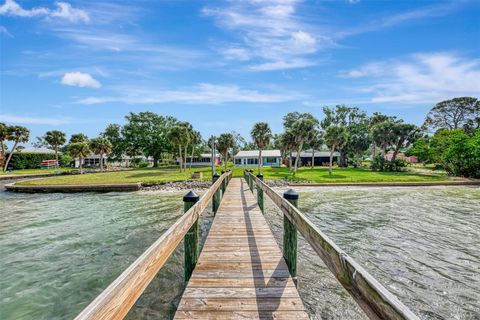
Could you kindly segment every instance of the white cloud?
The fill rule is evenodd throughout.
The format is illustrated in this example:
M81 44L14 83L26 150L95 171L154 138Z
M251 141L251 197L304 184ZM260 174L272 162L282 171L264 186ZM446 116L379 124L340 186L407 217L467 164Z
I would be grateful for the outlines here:
M89 74L88 73L76 72L69 72L64 74L63 78L61 79L61 83L65 85L83 87L95 88L99 88L101 87L101 83L95 79Z
M257 90L240 88L238 85L222 85L206 83L201 83L193 87L183 88L175 90L162 90L155 88L134 88L121 86L114 88L114 94L109 96L88 97L77 102L88 105L115 102L120 102L128 104L146 104L167 103L202 104L213 104L236 103L240 102L247 103L278 103L298 99L299 95L295 93L277 92L262 93Z
M35 117L31 117L19 116L4 114L5 115L0 115L0 121L3 121L7 123L20 124L27 124L50 125L58 125L67 124L71 122L71 120L67 118L55 118Z
M373 63L348 71L341 72L338 76L349 78L361 78L362 83L368 83L358 88L360 92L371 95L371 101L375 103L403 103L407 104L430 103L458 96L480 96L480 59L467 59L451 53L425 53L412 55L403 60L391 60Z
M21 17L45 17L52 20L56 19L60 19L67 20L71 22L90 22L90 17L86 11L80 9L74 8L68 3L64 2L54 2L57 8L53 10L48 8L42 7L38 7L29 9L25 9L20 6L15 0L6 0L4 4L0 6L0 15L14 16Z
M330 37L320 35L316 28L301 21L300 17L295 14L298 0L291 0L263 1L254 0L246 1L231 2L226 8L206 8L202 11L205 15L214 17L221 27L234 33L240 44L236 43L234 52L242 54L232 54L231 45L219 50L227 60L234 60L243 61L250 60L255 65L247 69L260 71L299 68L316 63L312 60L307 63L299 63L297 62L310 60L309 55L315 53L322 47L330 46L332 42Z

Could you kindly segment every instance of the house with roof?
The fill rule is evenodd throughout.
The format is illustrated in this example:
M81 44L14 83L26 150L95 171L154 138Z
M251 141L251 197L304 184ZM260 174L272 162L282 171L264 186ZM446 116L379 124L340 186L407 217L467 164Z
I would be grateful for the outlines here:
M210 153L202 153L202 154L194 156L195 157L188 156L186 160L187 165L189 165L197 167L206 166L211 166L212 164L212 154ZM222 163L221 155L219 153L215 153L214 158L214 164L217 165L221 165ZM177 162L178 164L178 159Z
M234 157L234 165L239 167L252 166L257 166L259 163L259 150L240 150ZM262 150L262 166L268 166L277 167L281 166L281 154L280 150Z
M406 156L403 152L399 152L397 155L396 159L404 160L409 163L418 163L418 158L415 156ZM387 161L391 161L393 158L394 151L389 151L385 154L385 158Z
M314 166L328 166L330 159L330 151L323 151L313 150L314 162ZM299 166L311 166L312 158L312 150L311 149L300 152ZM333 152L333 162L337 164L341 153L337 152ZM293 152L291 156L292 158L292 164L294 165L296 161L297 156L297 152Z

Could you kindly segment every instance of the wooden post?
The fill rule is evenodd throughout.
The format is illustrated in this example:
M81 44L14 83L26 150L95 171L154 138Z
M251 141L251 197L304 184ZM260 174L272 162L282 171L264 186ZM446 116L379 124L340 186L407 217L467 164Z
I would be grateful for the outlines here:
M285 214L283 218L284 224L283 247L283 255L294 283L297 284L297 230L295 225L290 221ZM298 207L298 194L294 190L290 189L283 194L283 198L290 202L294 207Z
M212 208L214 215L215 215L219 207L221 199L221 187L219 187L215 192L212 198ZM212 178L212 184L214 184L220 177L221 176L217 173L215 173Z
M264 197L263 190L257 184L257 202L262 213L264 212ZM256 175L258 179L263 181L263 175L260 173Z
M185 282L188 282L193 271L196 265L198 258L198 251L199 231L198 218L191 227L184 237L184 268ZM184 213L188 211L199 199L199 196L192 191L190 191L183 197L184 207Z

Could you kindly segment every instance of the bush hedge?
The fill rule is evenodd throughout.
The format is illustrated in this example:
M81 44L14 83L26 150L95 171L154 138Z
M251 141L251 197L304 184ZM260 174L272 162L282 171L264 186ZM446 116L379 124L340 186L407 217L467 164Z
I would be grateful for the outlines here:
M45 153L14 153L10 162L8 166L16 170L25 169L35 169L40 167L40 163L44 160L55 160L55 154ZM59 155L59 163L61 167L69 166L73 160L70 156L66 155Z

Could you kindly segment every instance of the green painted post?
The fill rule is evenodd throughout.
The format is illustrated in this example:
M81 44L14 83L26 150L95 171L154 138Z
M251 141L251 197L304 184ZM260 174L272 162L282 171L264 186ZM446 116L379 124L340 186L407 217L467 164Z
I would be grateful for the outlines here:
M294 224L290 221L285 214L283 218L284 224L283 249L283 255L289 270L292 278L295 284L297 284L297 230ZM290 189L283 194L284 199L290 202L294 207L298 207L298 200L299 196L294 190Z
M212 198L212 208L214 215L215 215L220 205L221 197L221 187L219 187L215 192ZM221 176L217 173L215 173L212 178L212 184L214 184L220 177Z
M185 282L188 282L193 271L196 265L198 258L198 252L199 230L198 219L192 226L187 233L184 238L184 268ZM183 197L184 207L184 212L186 212L199 200L199 196L192 191L190 191Z
M257 184L257 202L262 213L264 212L264 196L263 191ZM263 181L263 175L260 173L256 175L258 179Z
M250 186L250 190L253 194L253 187L254 183L253 170L250 170L250 176L249 174L250 179L250 183L249 188Z
M227 179L225 178L222 182L221 188L222 190L222 197L224 193L225 195L226 185ZM225 173L225 171L224 170L221 171L222 175L222 177Z

